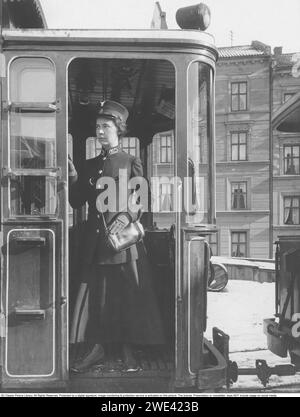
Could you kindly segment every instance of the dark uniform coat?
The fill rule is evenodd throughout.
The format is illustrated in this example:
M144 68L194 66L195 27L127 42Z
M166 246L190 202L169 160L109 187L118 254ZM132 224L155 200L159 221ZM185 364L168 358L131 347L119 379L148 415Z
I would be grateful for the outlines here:
M164 343L164 339L161 320L151 283L151 270L148 266L143 268L145 255L142 244L117 253L112 252L105 246L105 231L103 219L97 208L96 203L98 196L103 191L96 188L97 180L101 177L109 177L114 179L116 184L116 195L118 195L120 185L119 170L126 170L128 180L133 177L142 177L143 173L142 165L139 159L120 150L117 150L106 157L102 155L87 161L83 170L70 188L70 203L73 208L78 208L87 202L89 203L88 219L84 238L82 243L84 268L83 269L83 282L87 282L86 290L80 292L76 303L71 335L72 342L80 341L80 327L82 322L87 323L86 313L88 312L88 321L86 338L93 343L115 342L141 344L159 344ZM119 212L125 213L132 222L138 218L138 212L133 212L127 207L122 207L116 212L105 212L105 220L108 225ZM118 208L118 197L116 203ZM86 308L87 300L89 306Z
M88 218L83 245L83 259L85 263L90 264L93 262L100 264L116 264L127 263L138 258L136 246L115 254L106 247L105 242L105 230L102 215L98 210L96 206L96 201L99 194L105 190L96 189L97 180L102 177L108 177L114 179L116 186L116 208L118 208L119 183L119 179L120 170L126 170L128 180L133 177L143 177L143 169L140 159L119 150L105 157L101 154L97 157L86 161L85 166L77 181L71 185L69 199L70 203L73 208L78 208L89 202ZM127 207L122 207L115 212L106 212L103 214L108 225L119 212L124 212L128 216L130 221L135 221L138 216L138 212L133 212Z

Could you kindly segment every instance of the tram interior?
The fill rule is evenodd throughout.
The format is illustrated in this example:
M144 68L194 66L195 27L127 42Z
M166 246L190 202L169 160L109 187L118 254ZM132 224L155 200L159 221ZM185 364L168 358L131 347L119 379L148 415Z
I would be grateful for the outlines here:
M98 103L110 99L121 103L129 109L128 130L126 137L121 139L121 146L123 150L137 156L142 160L145 176L149 181L151 177L172 177L174 173L175 87L175 69L169 61L164 60L120 59L88 59L78 58L71 63L69 69L69 154L78 170L86 159L93 158L100 152L99 145L95 139L95 121L92 116ZM142 366L143 371L168 371L174 367L175 335L175 278L174 256L175 240L174 235L175 213L172 209L172 201L170 185L161 183L155 191L151 190L147 207L141 219L146 233L143 242L138 245L140 269L146 268L151 277L152 285L161 315L167 345L141 349L137 347L135 353ZM87 216L87 207L75 210L70 209L69 218L70 310L70 319L74 314L77 298L81 285L81 239ZM70 341L70 353L71 363L82 356L87 347L83 337L78 328L74 334L74 329ZM110 352L112 361L117 354L112 346Z

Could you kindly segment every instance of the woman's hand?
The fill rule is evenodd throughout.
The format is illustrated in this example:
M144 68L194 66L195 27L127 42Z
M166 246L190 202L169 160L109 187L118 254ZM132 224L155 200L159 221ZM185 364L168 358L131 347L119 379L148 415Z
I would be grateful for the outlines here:
M128 225L130 223L128 217L124 214L122 214L117 217L117 218L108 228L108 232L112 234L116 234L122 232Z

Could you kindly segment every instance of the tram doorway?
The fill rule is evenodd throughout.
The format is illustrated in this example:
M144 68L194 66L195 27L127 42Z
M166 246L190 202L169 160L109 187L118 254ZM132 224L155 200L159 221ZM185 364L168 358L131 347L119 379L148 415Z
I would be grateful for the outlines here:
M145 239L138 244L138 254L137 267L148 296L157 306L161 320L165 341L164 345L135 346L134 352L142 373L146 374L155 370L163 375L168 374L174 368L175 354L175 238L174 234L176 219L174 202L175 152L175 69L171 62L159 59L79 58L71 62L68 73L69 143L68 152L79 174L83 168L85 161L99 156L102 147L95 136L95 115L100 103L109 100L117 101L126 107L129 112L126 135L120 139L119 146L121 152L126 152L141 160L145 177L149 186L147 205L143 210L141 221L145 229ZM89 296L88 279L82 255L88 215L88 203L77 209L69 208L69 287L70 347L70 367L84 356L89 348L87 337L89 314ZM96 373L100 376L112 370L121 371L123 364L118 360L120 347L114 344L105 346L106 354L104 360L87 371Z

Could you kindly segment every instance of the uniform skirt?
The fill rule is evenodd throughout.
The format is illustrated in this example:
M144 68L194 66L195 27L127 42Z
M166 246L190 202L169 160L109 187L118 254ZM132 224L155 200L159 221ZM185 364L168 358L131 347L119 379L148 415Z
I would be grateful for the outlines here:
M100 265L96 264L86 265L84 269L84 283L80 289L71 330L71 343L86 341L92 344L99 343L127 343L141 345L159 345L165 343L160 313L152 287L151 276L151 270L140 259L126 264L108 265Z

